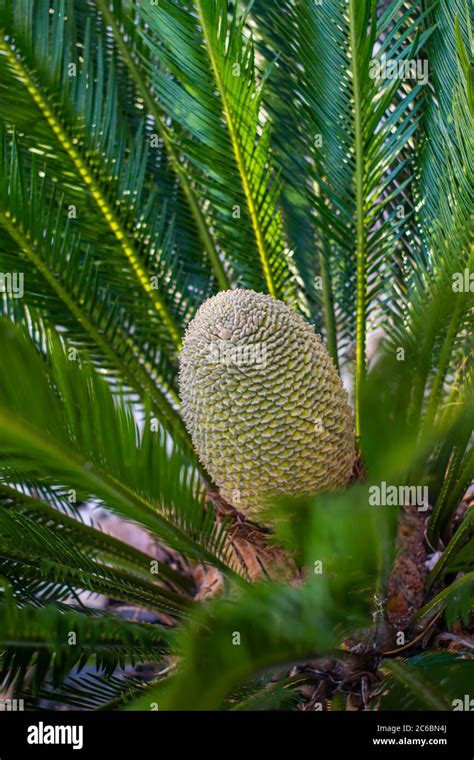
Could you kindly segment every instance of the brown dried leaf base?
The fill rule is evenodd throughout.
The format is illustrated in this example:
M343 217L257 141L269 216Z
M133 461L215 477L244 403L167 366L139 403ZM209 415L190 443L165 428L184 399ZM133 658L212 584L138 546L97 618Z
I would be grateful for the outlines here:
M229 526L230 549L231 559L236 570L253 582L264 579L289 583L299 582L300 578L300 573L292 556L285 549L273 543L273 534L270 528L262 526L251 520L229 503L215 490L208 489L208 498L215 508L219 519L226 522Z

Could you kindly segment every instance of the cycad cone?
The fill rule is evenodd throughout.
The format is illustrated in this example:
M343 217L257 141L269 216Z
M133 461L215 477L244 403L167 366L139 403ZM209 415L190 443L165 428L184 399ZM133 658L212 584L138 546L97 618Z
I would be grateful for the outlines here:
M235 506L251 514L261 512L276 496L308 494L345 485L351 476L355 454L352 415L341 380L330 357L312 326L285 304L267 295L248 290L224 291L206 301L188 326L180 359L180 389L184 420L200 459L226 499Z

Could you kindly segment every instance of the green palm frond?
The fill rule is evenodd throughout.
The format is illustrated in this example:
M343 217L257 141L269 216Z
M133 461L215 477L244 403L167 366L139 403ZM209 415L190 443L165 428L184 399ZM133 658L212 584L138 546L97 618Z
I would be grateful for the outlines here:
M3 584L3 591L0 595L0 649L2 653L0 661L0 682L6 685L14 683L20 691L27 674L30 687L35 691L43 684L47 673L51 672L53 685L60 685L74 666L80 671L93 656L98 671L110 676L118 666L124 668L127 663L160 661L166 649L169 636L164 628L120 620L111 615L85 615L73 609L60 609L52 605L39 608L16 606L8 587Z
M402 1L391 3L385 11L378 14L375 2L328 2L316 4L309 1L295 3L257 3L258 12L268 36L285 35L286 69L293 84L293 97L298 103L300 139L309 160L300 165L305 171L304 181L315 212L316 229L314 247L322 283L320 291L327 343L335 360L351 340L356 340L358 385L363 378L365 362L365 333L380 314L387 295L399 273L394 251L413 215L410 191L414 173L413 157L408 150L420 116L422 83L402 80L399 76L383 78L382 64L386 60L398 69L416 57L431 32L423 29L424 14L420 2L412 3L409 10ZM296 161L282 151L281 161ZM295 172L292 180L301 184L301 173ZM373 276L380 271L383 277Z
M73 517L65 512L62 504L51 506L54 501L49 493L47 495L48 501L40 500L11 487L0 484L0 504L2 509L9 509L34 519L36 524L45 525L56 533L69 537L77 548L100 557L102 561L112 563L117 567L134 571L149 580L151 563L156 562L153 557L118 539L101 531L93 525L85 524L77 510ZM170 587L190 591L192 584L190 580L175 571L164 563L160 563L159 580ZM71 506L66 498L65 505ZM34 491L38 490L35 483Z
M0 485L0 520L2 535L0 540L1 572L20 593L42 603L49 600L54 592L55 599L66 598L80 591L108 594L124 601L164 610L171 614L182 614L187 606L188 598L182 594L182 589L189 588L179 575L163 563L158 564L153 558L116 539L59 512L47 504L11 488ZM158 572L153 572L155 564Z
M200 612L183 637L182 645L185 662L182 670L166 682L150 687L131 705L130 709L149 709L150 702L158 702L160 709L195 709L199 705L200 710L218 709L232 693L254 675L291 661L296 661L329 651L336 646L346 630L343 624L344 617L341 610L314 603L315 587L311 584L298 590L271 584L259 584L240 597L237 603L226 600L216 601ZM205 684L196 676L204 667L208 673Z
M262 94L264 107L269 114L271 122L271 146L282 181L280 202L284 226L289 248L299 277L304 285L305 303L301 305L306 316L314 322L319 332L325 328L321 312L321 296L317 278L320 273L320 263L316 254L317 244L313 196L308 187L308 142L310 138L301 125L301 114L294 101L295 93L293 48L295 39L287 31L293 24L291 3L283 3L272 0L256 0L252 3L248 24L255 37L255 43L258 54L256 58L257 65L262 72L269 71ZM330 338L329 333L326 337L332 356L336 358L336 353L329 344Z
M302 682L303 678L287 678L283 677L275 683L269 683L266 677L255 678L255 682L243 688L238 689L235 693L231 694L226 705L230 711L252 711L287 710L294 709L297 704L302 701L302 697L293 687L297 684Z
M153 119L153 125L159 136L169 161L170 169L178 180L187 210L180 209L178 230L190 225L187 215L191 215L196 231L207 254L218 284L221 289L230 289L231 281L221 259L220 253L214 240L206 213L194 186L182 164L180 155L164 116L149 87L147 72L141 64L141 56L146 55L146 51L137 32L137 26L127 12L128 7L122 7L122 3L115 3L112 14L107 0L97 0L97 5L108 27L112 29L117 46L138 95L143 101L147 110ZM158 182L163 185L163 176L158 176ZM194 241L190 240L189 244L194 245Z
M179 150L189 161L189 170L201 192L209 201L209 209L220 245L237 274L239 285L267 291L275 297L286 295L292 279L285 256L281 218L277 206L280 184L274 173L269 152L269 124L262 126L261 83L257 82L252 39L245 39L243 19L235 12L228 22L228 0L192 3L194 13L190 14L182 3L167 0L157 5L142 4L136 7L144 23L143 38L151 50L152 58L144 60L159 105L175 125Z
M421 202L420 215L432 257L440 257L448 254L450 245L459 245L466 231L465 226L470 214L468 190L472 174L472 132L463 128L473 110L469 95L469 62L472 57L472 31L468 5L464 0L440 0L431 10L430 21L436 29L427 44L431 67L432 95L428 100L423 120L425 138L421 148L420 165L421 171L418 187ZM440 250L438 246L443 239L447 250ZM445 195L448 182L451 189L449 196ZM466 60L467 70L462 66Z
M413 621L418 624L424 624L442 611L449 627L459 620L463 621L466 626L469 626L471 614L474 608L474 572L464 574L450 585L437 594L426 604L419 610Z
M62 601L73 595L74 591L87 591L108 596L133 604L179 616L185 611L188 605L183 597L151 581L155 577L150 574L148 579L137 573L104 563L92 548L86 544L81 548L63 531L58 532L44 523L9 509L0 508L0 525L1 529L0 554L3 575L24 598L37 594L41 584L41 600L49 597L49 584L54 584L55 599L58 599L57 587L61 587Z
M430 654L417 655L408 662L399 660L385 661L382 668L388 675L381 687L382 698L379 710L401 709L406 710L426 710L445 711L454 709L456 700L463 700L465 694L469 693L470 684L474 675L474 661L463 658L462 654Z
M199 476L194 460L175 443L170 448L165 431L148 415L141 432L133 416L133 407L124 401L117 403L108 383L99 377L90 365L71 362L57 337L49 335L48 351L49 367L39 355L28 337L7 323L0 327L5 360L0 369L0 426L2 434L3 479L12 482L26 482L39 476L44 481L93 496L128 519L136 520L171 545L202 560L216 563L227 571L226 556L228 549L225 527L219 525L212 510L205 509ZM27 379L32 371L35 376L35 397L31 396Z
M473 571L474 567L474 538L472 538L462 546L463 547L458 550L453 557L448 567L448 572L452 573Z
M41 180L35 158L28 167L14 139L10 146L3 130L0 146L0 224L4 233L0 261L4 271L21 271L24 291L22 302L32 307L51 324L61 328L71 348L83 348L106 369L150 401L159 414L186 439L187 435L176 409L176 393L173 387L174 371L164 355L159 355L146 333L141 335L140 324L134 323L134 336L130 334L130 317L118 301L91 254L91 247L84 245L64 211L64 197L58 197L55 182L49 182L46 174ZM82 275L77 277L78 268Z
M458 562L463 549L468 550L464 552L466 558L465 563L474 564L474 556L469 550L469 543L474 538L474 509L471 508L456 531L447 545L442 555L434 567L429 576L427 583L430 588L447 572Z
M34 692L25 690L25 700L27 705L29 700L33 709L38 709L37 704L38 698L48 703L66 704L71 709L104 711L120 709L130 701L137 698L142 690L147 686L146 682L135 676L126 675L105 676L85 672L73 676L69 676L65 682L56 688L51 683L45 683L43 687Z
M453 445L445 479L435 504L429 528L428 535L431 541L435 541L441 534L445 534L448 524L474 475L474 449L469 438L469 432L466 436L466 427L470 425L471 432L474 418L474 403L471 397L470 403L466 410L466 422L461 428L458 441Z
M468 292L454 288L455 278L463 274L466 268L472 267L473 247L470 233L472 222L472 190L474 183L472 116L469 101L468 79L461 65L462 56L468 54L463 41L458 39L460 49L456 48L455 21L462 25L462 37L470 38L470 23L463 3L443 1L437 4L433 18L437 25L436 32L427 44L431 61L436 62L439 48L449 48L450 55L444 55L447 71L440 65L432 67L438 77L430 94L423 121L424 141L419 160L418 196L420 200L419 218L424 244L424 260L407 275L407 293L391 303L397 317L387 325L395 346L408 335L411 341L410 356L418 366L410 403L414 426L421 423L420 417L425 417L425 425L432 422L446 396L446 380L455 376L471 348L470 327L472 316ZM426 310L431 314L427 329Z
M122 282L131 304L130 287L135 289L135 305L145 302L150 321L158 332L179 347L181 328L179 323L190 307L190 298L185 276L180 276L175 257L168 256L161 246L159 224L164 209L153 183L146 174L148 149L144 121L132 134L123 118L113 61L109 60L104 74L100 40L96 41L99 51L97 57L88 55L88 66L80 64L72 16L65 15L64 2L58 0L52 15L47 5L29 2L17 13L2 12L1 20L11 37L2 40L0 57L5 94L2 98L5 120L13 124L36 152L40 152L51 167L52 176L60 174L73 204L78 194L70 191L72 182L80 187L79 199L88 203L86 214L79 206L77 213L78 222L96 235L101 230L109 244L102 255L112 281ZM41 56L45 39L53 40L56 55L46 67ZM92 45L90 24L79 44L87 51ZM25 88L20 110L17 103L19 82ZM70 77L71 65L76 73Z
M369 480L375 483L382 481L402 484L425 485L429 491L429 502L434 508L429 520L428 535L432 547L436 547L440 533L444 532L472 477L472 448L470 442L474 413L472 381L468 377L460 378L453 397L446 406L441 405L435 418L421 424L422 417L412 418L410 402L423 358L417 350L426 336L418 316L408 322L406 332L400 335L400 343L395 349L389 340L382 345L376 364L369 370L362 399L364 426L362 450ZM424 318L429 325L436 319L436 312L452 297L452 291L440 291L440 301L427 304ZM388 429L391 433L384 448L380 446L380 440ZM437 347L433 336L432 351Z
M317 572L316 563L321 563L324 575L331 579L327 584L326 591L336 607L346 607L349 616L351 599L355 600L359 594L364 595L369 606L374 593L389 573L393 558L396 521L396 514L387 510L375 510L370 504L369 493L366 486L352 487L348 493L322 494L311 499L281 504L279 510L280 525L277 524L277 534L281 541L290 546L298 559L300 566L311 567ZM319 582L320 589L325 585L322 578Z

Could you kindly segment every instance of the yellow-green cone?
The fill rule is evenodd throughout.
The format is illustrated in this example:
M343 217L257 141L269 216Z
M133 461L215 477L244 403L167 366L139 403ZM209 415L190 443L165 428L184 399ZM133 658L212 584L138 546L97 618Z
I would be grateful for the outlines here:
M180 359L180 389L184 420L201 461L228 501L247 512L256 512L274 496L307 494L345 485L351 476L355 454L352 414L343 385L331 359L313 327L285 304L267 295L248 290L224 291L205 301L188 327Z

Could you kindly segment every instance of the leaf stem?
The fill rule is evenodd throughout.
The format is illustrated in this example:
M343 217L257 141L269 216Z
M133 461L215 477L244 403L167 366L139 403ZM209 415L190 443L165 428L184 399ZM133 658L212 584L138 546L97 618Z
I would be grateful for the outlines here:
M20 78L52 130L69 156L79 174L89 189L91 194L110 229L119 243L137 278L142 288L153 303L175 346L179 349L181 345L181 332L160 293L152 287L148 274L128 236L102 190L96 178L92 169L75 146L71 137L33 79L26 67L16 56L4 39L0 39L0 49L4 52L13 71Z
M322 290L323 312L324 324L326 331L326 345L337 369L339 369L337 338L337 331L334 307L334 302L330 264L329 259L320 252L319 258L320 260L320 269L322 280Z
M115 561L119 560L133 566L138 572L150 574L150 562L156 560L153 556L145 553L140 550L101 530L88 525L64 513L44 502L7 485L0 483L0 508L11 509L15 511L31 513L45 517L49 525L52 521L60 529L64 529L67 533L79 537L79 545L83 544L89 548L93 546L107 557L112 557ZM160 561L158 579L171 584L189 593L193 585L190 579L174 570L165 563ZM6 497L10 503L6 504L2 501L2 496Z
M367 284L366 261L367 256L366 245L364 194L364 149L362 115L362 99L360 75L358 62L359 46L357 37L356 16L357 12L355 0L349 0L350 41L351 45L351 66L353 82L354 109L355 151L356 172L355 176L356 188L356 299L356 362L355 385L355 408L356 434L359 438L361 434L361 399L362 387L366 374L366 299Z
M273 277L268 257L264 236L259 223L257 207L248 176L244 152L241 148L239 137L228 98L225 84L222 78L218 60L215 52L211 35L206 19L206 15L201 0L195 0L195 7L202 27L208 55L211 64L215 79L222 101L222 107L226 120L237 166L239 171L246 200L255 236L257 247L261 261L263 271L269 294L275 298L279 298L279 292Z
M139 67L133 57L125 41L115 18L109 9L107 0L95 0L107 24L112 30L114 38L132 78L149 112L153 117L155 127L161 138L169 156L171 165L177 176L194 219L204 248L208 256L219 286L223 290L230 289L232 284L225 270L214 242L209 232L208 226L189 179L176 151L169 131L163 121L162 116L155 100L151 95L141 74Z
M433 684L427 681L414 669L398 660L390 660L382 662L382 670L386 672L405 689L413 693L429 710L444 711L451 709L449 703L442 697L433 691Z
M37 450L55 464L60 472L68 474L69 482L86 483L90 492L105 500L109 506L129 518L138 522L179 548L185 546L187 551L200 560L211 564L242 584L242 578L220 559L199 544L199 540L187 536L181 529L161 516L156 506L96 465L85 461L74 451L67 447L67 442L53 440L43 432L12 414L5 408L0 405L0 429L3 438L15 438L28 449Z
M146 391L154 407L181 436L190 447L190 440L181 418L163 392L158 388L140 363L134 355L134 370L120 359L118 353L114 351L111 345L84 313L60 282L49 270L47 266L24 236L17 228L9 213L5 211L0 211L0 223L19 247L23 253L32 263L90 337L99 348L113 363L120 370L125 381L128 385L142 393ZM133 352L134 347L130 346L129 336L122 336L127 343Z

